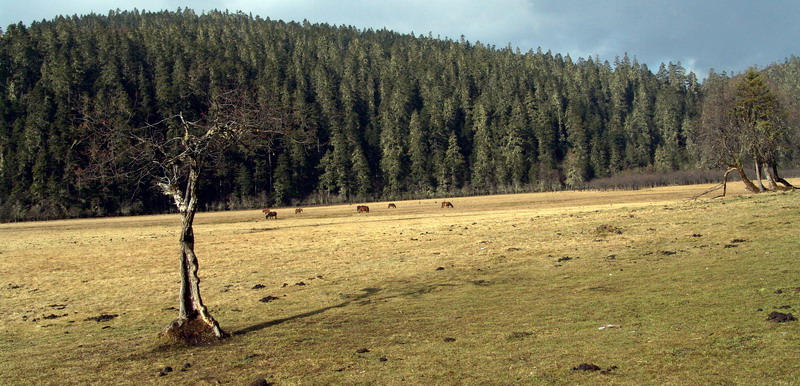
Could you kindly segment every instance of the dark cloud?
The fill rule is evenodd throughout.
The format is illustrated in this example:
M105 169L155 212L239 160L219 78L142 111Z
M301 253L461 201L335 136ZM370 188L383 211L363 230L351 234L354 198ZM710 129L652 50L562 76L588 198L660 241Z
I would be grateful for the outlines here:
M62 14L106 13L110 9L174 10L180 7L189 7L199 12L212 9L238 10L273 19L303 21L377 29L386 28L403 33L426 34L456 40L463 34L467 40L503 47L509 44L524 51L539 48L575 58L599 55L601 59L610 61L626 53L655 70L660 63L679 62L703 78L711 67L719 71L741 71L752 65L764 66L800 52L800 2L795 0L771 0L756 2L749 0L673 0L668 2L651 0L608 0L601 2L578 0L501 0L492 2L476 0L411 0L401 1L356 0L346 1L324 0L241 0L219 1L127 0L31 1L0 0L0 25L46 19Z
M563 1L535 1L536 17L546 27L539 30L541 40L549 43L554 52L570 52L581 56L596 55L609 60L626 52L652 67L668 62L682 62L684 66L696 70L702 77L711 68L740 71L751 65L766 65L797 53L800 46L792 36L798 36L800 19L800 1L772 1L755 4L745 1L697 1L675 0L670 2L650 1L628 1L622 0L601 2ZM525 39L523 44L535 45L536 39Z

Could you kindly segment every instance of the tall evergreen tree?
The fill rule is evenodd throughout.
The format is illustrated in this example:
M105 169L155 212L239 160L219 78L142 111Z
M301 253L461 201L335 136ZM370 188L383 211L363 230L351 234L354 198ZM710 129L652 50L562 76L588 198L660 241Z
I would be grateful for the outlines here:
M429 156L429 147L427 141L427 136L424 130L419 113L415 110L411 116L409 123L409 143L410 179L415 188L415 193L422 194L430 191L431 187L430 179Z
M451 133L448 139L448 144L438 177L438 185L441 193L448 192L460 186L462 182L463 169L465 162L455 133Z
M475 104L474 111L473 122L474 140L473 138L474 148L473 155L474 159L471 166L471 182L474 188L480 191L486 191L496 187L494 177L495 163L493 134L491 128L491 124L489 116L483 104L479 102Z

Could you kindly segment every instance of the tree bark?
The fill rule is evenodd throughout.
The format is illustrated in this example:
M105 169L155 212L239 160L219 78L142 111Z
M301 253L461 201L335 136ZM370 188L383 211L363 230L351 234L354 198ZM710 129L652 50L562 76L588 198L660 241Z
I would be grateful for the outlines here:
M730 166L726 172L725 172L722 185L723 185L723 191L721 197L725 197L726 195L727 187L727 183L729 175L732 171L736 170L736 168L731 167Z
M770 177L777 183L784 185L783 189L791 190L796 188L793 185L781 177L779 175L775 163L768 163L767 168L767 172Z
M772 171L767 163L764 163L762 169L766 171L765 172L764 175L768 183L768 189L772 191L775 191L779 189L775 180L775 176L773 175L773 171Z
M755 165L756 180L758 184L758 186L759 192L763 192L766 191L765 187L763 186L762 179L762 163L757 160L756 159L754 167Z
M758 188L747 176L743 168L741 167L735 167L736 171L737 170L740 177L745 185L746 190L747 190L753 193L757 193L761 192Z
M728 175L732 172L737 171L740 177L745 185L745 189L753 193L759 193L760 191L751 180L747 177L745 172L743 168L739 166L735 165L728 165L728 168L724 175L723 182L723 189L722 198L726 195Z

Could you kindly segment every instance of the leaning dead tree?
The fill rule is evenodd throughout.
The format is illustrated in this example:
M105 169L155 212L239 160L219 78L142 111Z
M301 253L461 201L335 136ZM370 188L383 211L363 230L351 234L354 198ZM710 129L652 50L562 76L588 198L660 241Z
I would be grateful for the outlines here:
M713 77L707 80L705 97L702 106L702 118L698 141L708 160L726 166L722 184L724 197L726 191L728 178L732 172L736 172L749 192L757 193L769 190L763 186L762 180L765 176L771 190L781 189L776 184L781 183L784 188L794 188L788 182L779 176L777 166L780 155L788 144L788 133L792 130L782 103L767 85L762 75L751 68L743 76L731 79L726 77ZM754 165L756 176L755 184L747 175L746 165Z
M179 238L180 280L178 316L162 333L163 337L195 345L228 336L208 310L201 297L198 259L194 250L195 241L193 223L199 202L198 187L203 172L213 166L231 146L270 146L277 137L288 133L287 116L268 107L255 96L229 91L216 97L202 114L192 113L192 119L180 112L152 123L141 125L131 124L134 111L125 114L96 111L87 114L83 123L91 135L89 148L99 175L121 177L128 181L150 182L162 193L170 198L180 214L181 228Z

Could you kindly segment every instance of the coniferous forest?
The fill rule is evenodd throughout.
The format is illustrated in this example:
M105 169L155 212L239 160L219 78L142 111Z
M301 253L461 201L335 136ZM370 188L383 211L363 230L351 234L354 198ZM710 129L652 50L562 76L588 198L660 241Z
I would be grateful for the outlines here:
M93 144L85 124L88 112L107 111L126 115L125 125L148 126L176 114L192 118L202 117L213 97L235 89L255 90L261 103L288 116L294 130L266 147L239 145L229 148L201 178L201 208L209 210L309 203L351 202L388 199L581 188L590 180L635 170L657 172L695 169L706 165L694 141L704 86L679 64L663 64L654 71L626 55L609 62L594 58L574 58L540 50L523 52L509 46L500 48L470 41L341 26L274 21L240 13L214 12L198 15L189 9L175 12L112 12L107 15L67 16L26 25L10 25L0 35L0 219L7 221L166 212L171 203L146 180L97 178L89 167ZM775 74L797 82L797 74L773 68ZM794 57L787 64L799 68Z

